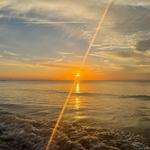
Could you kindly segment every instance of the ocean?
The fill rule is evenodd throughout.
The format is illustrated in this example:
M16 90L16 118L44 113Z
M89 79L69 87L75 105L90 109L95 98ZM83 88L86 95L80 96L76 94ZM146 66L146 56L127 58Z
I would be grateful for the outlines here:
M60 124L58 132L54 142L50 149L53 150L125 150L150 150L150 81L78 81L70 99ZM0 150L44 150L49 137L55 122L66 98L69 90L72 84L72 81L0 81Z

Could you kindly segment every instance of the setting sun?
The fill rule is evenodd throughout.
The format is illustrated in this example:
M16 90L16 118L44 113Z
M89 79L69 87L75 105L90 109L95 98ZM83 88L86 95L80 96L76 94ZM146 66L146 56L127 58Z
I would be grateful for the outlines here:
M78 73L77 72L76 77L80 77L80 74Z

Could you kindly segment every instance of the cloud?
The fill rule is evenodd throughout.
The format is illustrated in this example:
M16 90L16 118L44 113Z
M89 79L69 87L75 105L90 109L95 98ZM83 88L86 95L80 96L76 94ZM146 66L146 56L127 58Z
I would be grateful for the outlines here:
M10 51L4 50L6 51L3 51L4 54L12 56L17 56L19 55L15 53Z
M53 24L57 24L55 25L62 24L83 24L86 22L81 22L77 21L79 22L75 21L45 21L41 20L35 21L31 21L27 20L27 21L23 23L32 24L44 25Z
M55 57L46 57L32 56L28 56L19 54L9 51L4 50L6 51L0 51L0 58L3 58L0 61L0 65L3 66L3 65L8 66L20 66L22 65L24 67L32 67L37 66L35 67L52 68L62 69L69 68L73 68L77 66L78 65L72 64L74 63L70 60L75 58L69 56L73 54L68 52L62 51L61 51L57 53L60 54Z
M98 66L99 63L99 66L103 66L109 70L122 70L131 71L146 72L150 72L150 55L149 51L138 51L134 49L132 51L131 49L125 50L122 49L118 50L107 50L109 51L104 50L96 51L91 53L90 56L94 57L96 58L98 62L97 63L95 62Z
M137 50L142 51L150 50L150 39L146 40L138 41L136 47Z
M72 55L74 53L70 52L61 51L57 53L59 53L59 54L64 56L65 55Z
M53 68L65 69L68 68L68 69L71 68L75 68L78 66L74 64L58 63L46 63L44 64L40 64L40 66L48 67Z
M32 0L27 0L20 3L18 0L7 0L0 3L0 7L2 11L8 13L9 11L9 15L13 16L13 15L17 16L24 15L35 15L41 18L43 18L43 17L56 19L57 18L63 17L68 18L68 19L71 17L78 19L85 18L91 18L91 19L95 17L94 12L89 12L87 7L84 6L86 5L81 5L80 6L81 2L77 3L77 2L65 0L66 1L50 0L52 1L44 0L38 0L40 1ZM54 18L53 17L54 14L57 17L55 18Z
M20 55L16 53L11 51L6 50L2 50L1 49L0 54L3 58L8 57L16 57Z
M132 53L133 55L132 51L120 51L122 50L118 51L108 51L102 50L104 51L99 51L91 53L90 55L93 56L107 59L107 60L111 59L110 60L112 59L115 60L120 60L121 61L126 60L130 58L132 58Z
M148 0L141 0L143 1L139 0L133 0L135 1L131 0L125 0L127 1L121 0L116 0L116 3L120 4L124 5L122 4L127 5L140 6L145 6L150 5L150 1Z
M150 23L150 9L146 7L142 6L132 5L117 5L112 9L115 20L115 23L114 30L118 31L124 34L131 34L135 33L138 34L142 32L150 32L150 27L149 29Z
M150 53L148 52L141 52L134 50L129 50L131 49L125 50L123 50L119 49L121 50L111 51L107 51L103 50L94 52L90 54L91 56L100 57L104 57L108 59L112 59L110 58L122 60L125 59L139 59L144 60L142 59L150 57Z

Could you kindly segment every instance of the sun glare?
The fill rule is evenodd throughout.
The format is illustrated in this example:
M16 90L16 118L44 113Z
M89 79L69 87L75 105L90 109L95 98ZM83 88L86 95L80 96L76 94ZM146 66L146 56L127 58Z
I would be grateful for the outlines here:
M80 74L78 73L77 72L76 77L80 77Z

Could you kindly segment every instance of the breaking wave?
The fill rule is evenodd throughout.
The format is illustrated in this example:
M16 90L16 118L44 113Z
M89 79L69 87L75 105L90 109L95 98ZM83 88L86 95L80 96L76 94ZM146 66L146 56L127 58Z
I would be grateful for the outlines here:
M150 147L146 146L146 144L141 136L132 134L129 132L117 130L108 129L93 127L89 127L79 122L63 122L59 128L56 138L50 150L150 150ZM0 149L3 150L44 150L46 144L55 122L54 121L40 120L34 119L3 112L0 115Z

